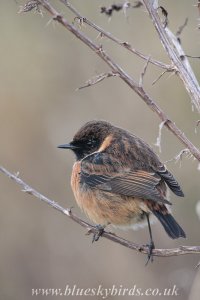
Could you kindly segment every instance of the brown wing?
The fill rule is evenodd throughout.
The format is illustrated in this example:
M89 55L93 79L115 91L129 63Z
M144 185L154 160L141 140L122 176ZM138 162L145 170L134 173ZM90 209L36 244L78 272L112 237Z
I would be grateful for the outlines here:
M104 153L94 153L83 160L81 164L81 172L80 176L81 180L81 183L85 184L92 188L97 188L109 192L116 194L120 194L126 196L134 197L138 197L142 199L147 199L163 203L172 204L165 199L159 188L162 180L160 176L154 172L142 170L137 170L133 171L129 168L123 169L121 165L114 161L110 162L109 157Z

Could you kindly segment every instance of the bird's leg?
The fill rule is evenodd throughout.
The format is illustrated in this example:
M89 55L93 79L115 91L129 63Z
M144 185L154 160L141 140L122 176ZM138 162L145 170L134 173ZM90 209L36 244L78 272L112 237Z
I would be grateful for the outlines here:
M148 248L148 254L147 261L145 265L147 265L151 259L151 262L153 262L153 257L152 252L155 247L153 240L151 228L149 219L149 215L147 212L146 215L148 226L150 238L150 242L151 243L147 244Z
M102 235L106 226L107 225L101 225L99 224L95 226L95 231L93 235L92 243L99 240L99 239Z

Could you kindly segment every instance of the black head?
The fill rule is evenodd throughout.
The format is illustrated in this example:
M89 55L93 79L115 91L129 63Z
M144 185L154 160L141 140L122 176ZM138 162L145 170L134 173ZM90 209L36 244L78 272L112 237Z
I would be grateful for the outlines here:
M90 121L80 128L78 132L75 135L72 141L68 144L58 146L58 148L70 149L75 153L77 160L79 160L92 153L95 151L97 151L104 140L112 131L113 130L113 126L109 123L104 121Z

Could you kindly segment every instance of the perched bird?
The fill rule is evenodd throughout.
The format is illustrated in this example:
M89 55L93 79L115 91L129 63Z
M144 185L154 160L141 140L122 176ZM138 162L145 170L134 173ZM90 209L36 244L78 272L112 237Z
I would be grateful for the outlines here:
M80 128L70 143L58 146L59 148L70 149L75 153L76 161L73 167L71 182L72 189L76 200L79 206L93 222L97 224L97 231L93 237L93 241L97 241L102 233L105 227L109 224L119 227L131 227L135 224L147 221L150 237L148 260L151 258L154 246L149 218L151 214L155 215L161 223L169 237L173 239L186 236L183 230L170 213L166 205L172 205L167 199L167 186L178 196L183 197L184 195L178 183L173 176L160 161L158 157L147 143L141 139L121 128L116 127L109 123L104 121L90 121Z

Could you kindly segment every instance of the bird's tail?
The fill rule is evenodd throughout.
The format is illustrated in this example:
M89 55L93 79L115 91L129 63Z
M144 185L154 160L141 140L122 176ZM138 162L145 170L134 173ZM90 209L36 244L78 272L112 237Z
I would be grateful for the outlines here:
M180 226L176 221L172 215L167 211L168 212L163 213L162 210L152 210L152 213L156 216L163 226L165 230L169 236L169 237L173 239L177 239L177 238L181 237L185 238L186 236L185 232L183 230Z

